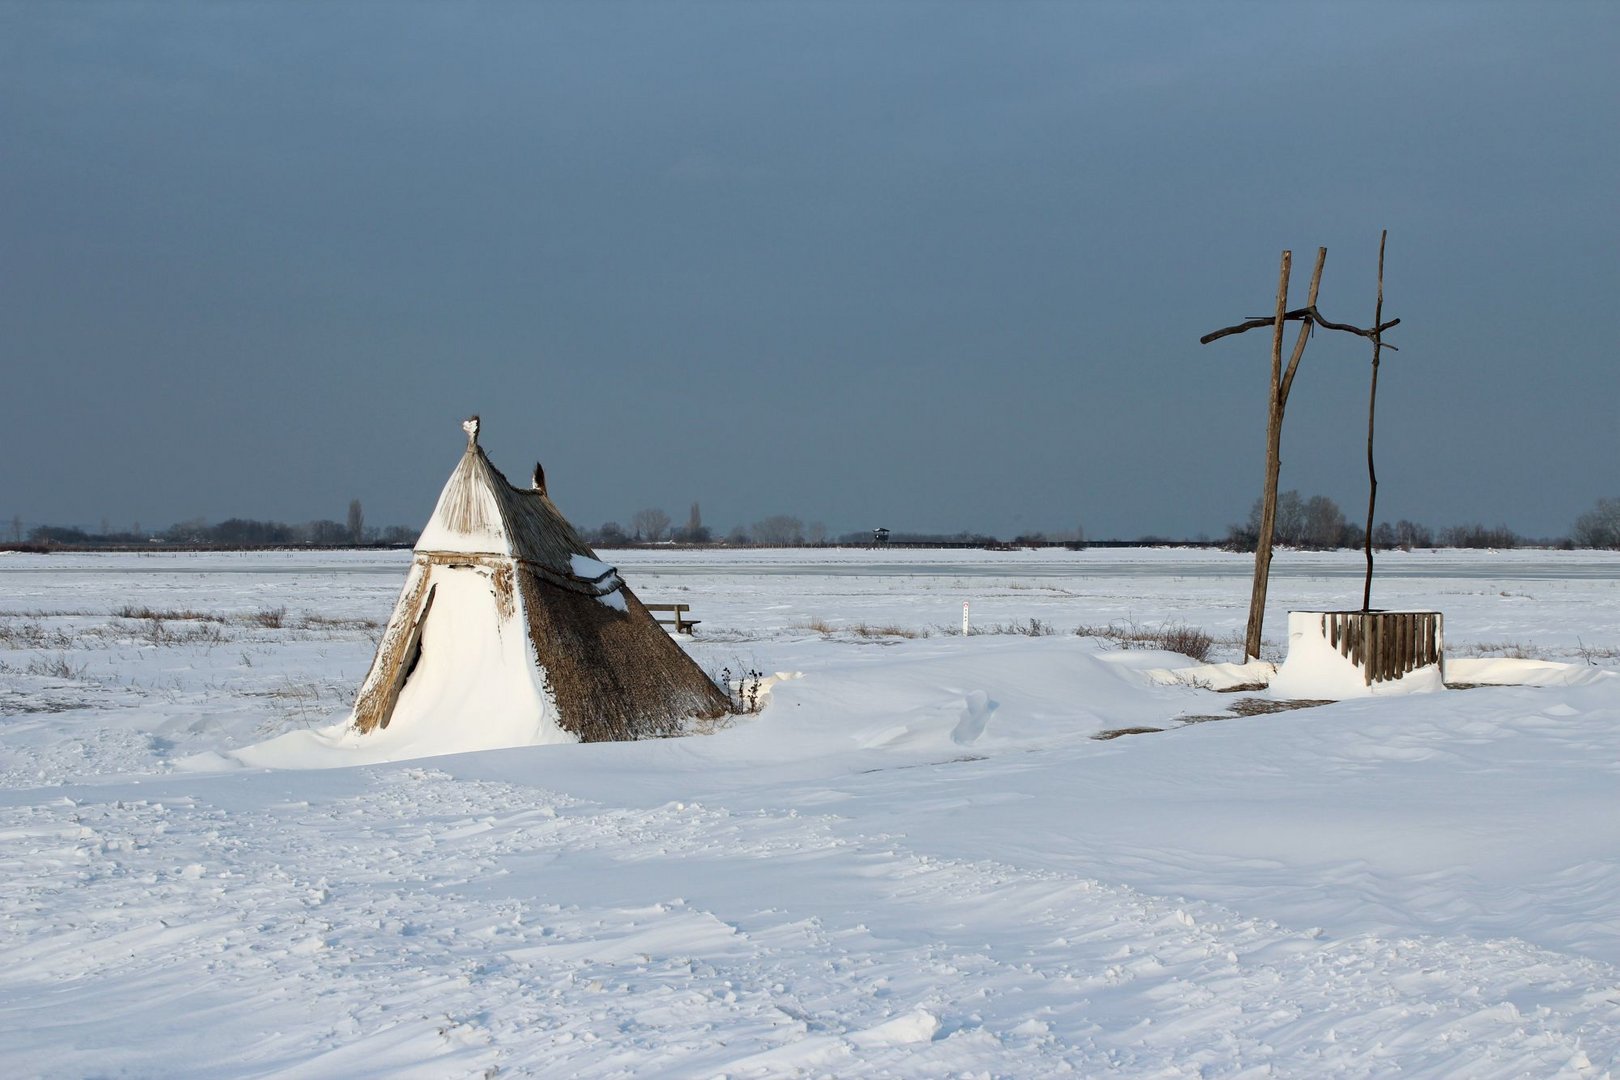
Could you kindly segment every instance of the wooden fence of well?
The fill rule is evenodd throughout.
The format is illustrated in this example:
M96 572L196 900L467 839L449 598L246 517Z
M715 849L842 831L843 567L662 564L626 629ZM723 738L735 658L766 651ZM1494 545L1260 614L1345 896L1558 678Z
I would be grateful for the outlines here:
M1443 620L1440 612L1337 611L1323 613L1323 633L1325 638L1362 671L1367 685L1399 679L1416 668L1443 663Z

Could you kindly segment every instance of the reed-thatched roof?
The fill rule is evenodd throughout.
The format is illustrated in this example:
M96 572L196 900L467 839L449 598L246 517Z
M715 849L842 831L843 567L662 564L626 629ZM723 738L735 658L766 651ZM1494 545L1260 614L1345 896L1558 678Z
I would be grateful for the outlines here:
M487 580L488 616L527 636L532 671L499 670L498 678L512 680L513 690L501 708L547 712L560 731L583 741L636 738L679 733L688 717L717 715L727 707L725 697L646 610L613 568L601 562L549 499L539 467L532 488L515 488L491 463L478 443L478 418L466 421L467 446L416 546L412 569L355 707L355 724L363 733L391 726L413 677L453 689L433 696L432 716L410 716L410 723L478 723L479 717L454 715L455 644L435 622L434 597L449 573L473 574ZM467 596L466 578L456 578L455 596ZM479 698L487 700L487 685L479 684Z

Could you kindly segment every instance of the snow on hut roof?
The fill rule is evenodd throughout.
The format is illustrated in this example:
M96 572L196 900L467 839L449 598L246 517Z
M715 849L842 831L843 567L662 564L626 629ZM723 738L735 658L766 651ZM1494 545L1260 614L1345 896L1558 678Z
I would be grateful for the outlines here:
M537 487L517 489L494 467L478 443L479 419L473 416L462 425L468 436L465 453L445 485L432 516L414 548L419 553L473 554L512 558L528 563L558 583L586 592L601 594L617 589L620 583L612 568L601 563L551 501L540 483L537 468ZM581 567L604 567L604 574L583 574Z

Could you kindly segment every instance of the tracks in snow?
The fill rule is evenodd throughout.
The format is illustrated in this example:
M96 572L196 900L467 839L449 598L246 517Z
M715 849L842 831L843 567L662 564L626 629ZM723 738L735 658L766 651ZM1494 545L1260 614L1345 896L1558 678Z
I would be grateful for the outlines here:
M1379 1076L1398 1059L1408 1072L1479 1076L1600 1075L1620 1050L1620 993L1614 968L1504 939L1328 937L1065 872L926 856L898 836L860 831L838 817L675 803L649 809L611 808L519 785L456 780L433 769L368 770L360 790L276 804L271 776L208 803L209 783L190 783L195 798L46 803L0 810L0 1017L10 1058L27 1074L78 1076L116 1052L130 1074L467 1075L1046 1075L1116 1068L1146 1074Z

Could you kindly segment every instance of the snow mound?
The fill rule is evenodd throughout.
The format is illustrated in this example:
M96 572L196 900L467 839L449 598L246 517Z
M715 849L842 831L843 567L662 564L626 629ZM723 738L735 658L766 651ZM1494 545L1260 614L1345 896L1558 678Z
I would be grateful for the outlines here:
M850 1035L848 1040L858 1047L916 1044L930 1042L941 1027L941 1020L926 1009L918 1009L909 1013Z
M1252 660L1242 664L1232 663L1192 664L1183 667L1146 669L1142 672L1149 682L1163 686L1183 686L1224 692L1244 687L1269 685L1276 672L1276 666L1263 660Z
M376 763L493 749L576 742L578 738L558 725L556 708L537 664L531 640L522 630L522 611L502 614L484 573L462 569L437 576L433 617L424 623L420 664L404 686L389 726L362 735L348 719L326 728L291 732L230 754L249 767L318 768Z
M1615 673L1592 666L1540 660L1496 657L1447 659L1448 680L1454 684L1556 687L1585 685L1600 680L1613 678Z

